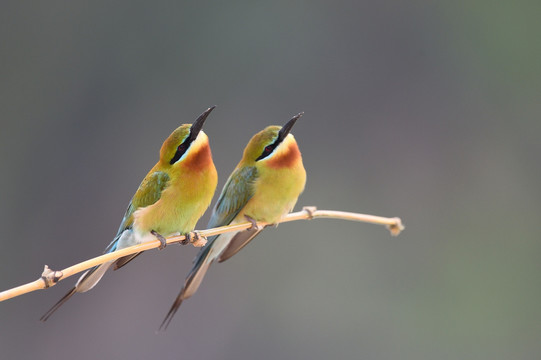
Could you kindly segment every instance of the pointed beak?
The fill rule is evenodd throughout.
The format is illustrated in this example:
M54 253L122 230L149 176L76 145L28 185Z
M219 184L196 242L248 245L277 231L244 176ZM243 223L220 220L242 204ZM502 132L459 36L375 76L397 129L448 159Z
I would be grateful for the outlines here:
M305 112L302 112L296 115L283 126L280 130L278 134L279 141L281 142L290 132L292 128L296 122L304 113Z
M213 106L209 108L204 112L195 120L190 129L190 138L192 141L196 139L203 126L203 125L209 114L213 111L216 106Z

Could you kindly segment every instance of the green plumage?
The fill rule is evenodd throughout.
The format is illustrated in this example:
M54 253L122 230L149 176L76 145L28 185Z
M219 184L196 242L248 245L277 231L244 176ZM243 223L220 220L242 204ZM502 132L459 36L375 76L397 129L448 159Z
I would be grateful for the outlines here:
M160 170L149 175L143 180L130 202L114 239L112 243L106 248L105 252L108 252L115 243L120 235L127 229L131 228L134 220L133 215L134 211L142 207L145 207L153 204L159 200L164 189L166 188L170 178L168 174Z
M255 192L255 182L257 179L257 168L254 166L246 166L238 168L232 173L224 187L220 196L215 206L215 209L208 225L209 228L229 224L237 216L239 212L253 196Z

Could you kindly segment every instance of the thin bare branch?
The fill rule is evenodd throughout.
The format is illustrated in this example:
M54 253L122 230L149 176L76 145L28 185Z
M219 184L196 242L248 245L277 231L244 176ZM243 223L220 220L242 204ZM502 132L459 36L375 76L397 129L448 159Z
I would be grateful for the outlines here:
M95 266L128 255L160 247L160 240L154 240L119 250L93 258L69 267L60 271L52 271L46 264L44 270L40 278L32 282L4 291L0 293L0 302L29 292L54 286L57 282ZM301 220L309 220L315 218L329 218L363 222L375 224L384 225L388 228L393 236L398 235L404 228L399 217L389 218L363 214L339 211L321 210L317 210L316 207L304 207L302 211L291 213L281 219L279 223ZM203 246L206 242L206 237L234 231L248 229L253 225L249 222L245 222L201 231L196 231L188 236L191 240L192 245L197 246ZM186 236L181 235L170 237L166 239L167 244L178 243L186 243ZM265 226L267 223L258 223L258 225ZM194 236L197 233L200 237Z

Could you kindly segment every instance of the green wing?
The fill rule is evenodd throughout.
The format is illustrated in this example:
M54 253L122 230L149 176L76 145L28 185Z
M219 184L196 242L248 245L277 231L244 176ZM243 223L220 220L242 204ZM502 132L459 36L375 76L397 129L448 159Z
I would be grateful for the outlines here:
M133 214L138 208L149 206L153 204L159 200L164 189L166 188L170 178L166 172L157 171L148 175L142 182L129 204L125 214L114 239L105 250L105 253L115 251L117 243L122 233L126 230L132 228L134 219L133 218ZM115 263L115 270L126 264L138 255L139 253L118 259Z
M254 183L257 178L257 169L253 166L237 168L231 175L224 187L218 200L208 225L209 228L227 225L237 216L240 211L252 197L254 194Z
M153 204L159 200L164 189L166 188L169 181L169 175L164 172L158 171L151 174L144 179L129 204L123 219L117 232L117 236L121 235L123 231L132 227L133 223L133 214L138 208L149 206Z
M234 171L226 184L218 201L213 214L209 223L209 228L230 224L232 220L236 217L246 204L253 196L255 192L254 184L258 176L256 167L244 167ZM250 242L261 230L253 229L246 230L237 232L229 241L226 247L220 251L220 255L217 261L222 262L234 255ZM210 244L216 239L212 238L209 242Z

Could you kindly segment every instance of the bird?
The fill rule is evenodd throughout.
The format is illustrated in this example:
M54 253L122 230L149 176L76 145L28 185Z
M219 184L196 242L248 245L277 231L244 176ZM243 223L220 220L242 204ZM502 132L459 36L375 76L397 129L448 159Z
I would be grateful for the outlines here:
M304 113L299 113L283 126L269 126L252 137L244 150L243 157L227 180L215 206L207 228L211 228L248 221L252 223L251 227L243 231L225 233L209 238L207 243L198 254L180 292L173 303L159 329L164 330L168 327L173 317L184 300L192 296L198 289L209 267L216 260L221 263L233 256L251 241L251 240L264 229L256 222L275 224L284 216L293 210L299 196L303 192L306 181L306 172L303 165L301 154L294 136L290 133L293 126Z
M165 237L174 234L189 234L211 203L217 184L217 172L213 161L208 136L201 130L209 114L215 109L214 105L202 113L193 124L183 124L172 132L161 146L159 160L142 181L130 202L114 239L106 248L104 253L110 253L126 247L156 239L160 240L160 250L166 246ZM93 288L109 268L119 269L135 258L140 252L119 258L91 268L80 277L75 286L44 314L40 320L45 321L61 306L76 293L83 293Z

